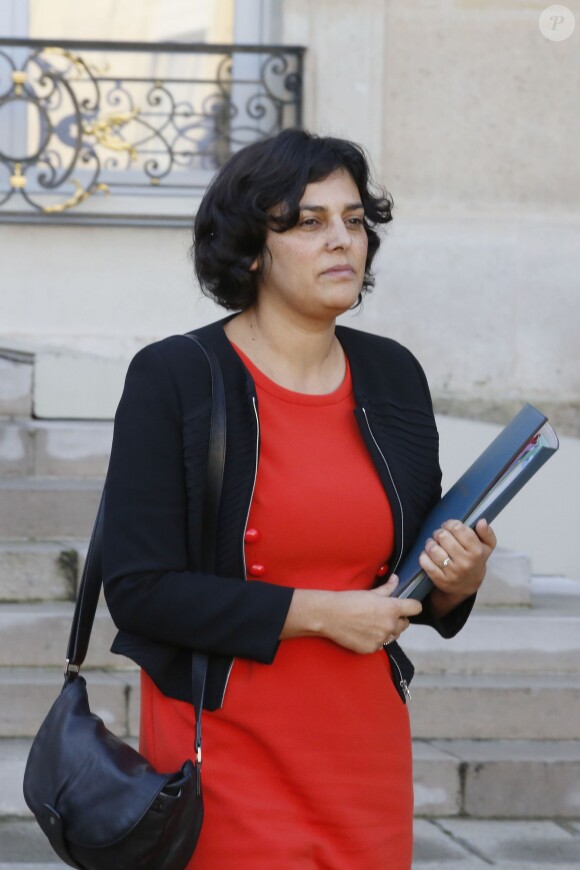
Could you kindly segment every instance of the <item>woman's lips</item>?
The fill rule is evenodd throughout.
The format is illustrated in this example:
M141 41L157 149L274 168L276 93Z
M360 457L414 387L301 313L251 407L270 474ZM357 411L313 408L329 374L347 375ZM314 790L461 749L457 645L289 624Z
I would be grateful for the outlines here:
M322 274L326 275L351 277L354 273L354 269L348 265L339 265L326 270Z

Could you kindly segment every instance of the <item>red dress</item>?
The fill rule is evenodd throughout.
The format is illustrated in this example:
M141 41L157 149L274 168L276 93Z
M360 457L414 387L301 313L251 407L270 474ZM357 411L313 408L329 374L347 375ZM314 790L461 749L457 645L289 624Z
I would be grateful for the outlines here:
M187 868L197 870L407 870L411 867L413 793L410 731L407 710L393 686L388 659L383 651L368 655L355 654L323 638L301 638L282 641L272 665L236 658L221 710L204 714L204 749L203 776L205 819L198 846ZM371 588L378 570L390 556L393 544L393 526L389 503L356 424L350 371L337 391L324 396L295 393L273 383L239 352L256 382L261 434L259 466L246 537L247 577L299 588L346 590ZM142 672L141 750L159 770L176 770L192 752L195 719L191 705L165 697Z

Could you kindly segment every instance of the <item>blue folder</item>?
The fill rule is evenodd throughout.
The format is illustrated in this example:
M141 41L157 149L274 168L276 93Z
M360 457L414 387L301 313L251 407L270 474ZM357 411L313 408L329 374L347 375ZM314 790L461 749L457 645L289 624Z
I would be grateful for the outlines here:
M413 546L398 569L399 584L392 597L423 599L432 587L432 583L419 564L419 557L424 549L425 542L444 521L457 518L473 529L481 517L491 522L535 473L558 449L558 438L544 415L530 404L526 404L514 418L500 433L443 497L428 515Z

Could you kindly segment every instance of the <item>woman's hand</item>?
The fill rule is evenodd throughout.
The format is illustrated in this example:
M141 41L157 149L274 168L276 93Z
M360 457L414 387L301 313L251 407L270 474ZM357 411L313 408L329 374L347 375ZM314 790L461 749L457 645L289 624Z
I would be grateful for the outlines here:
M396 640L409 625L409 617L419 614L422 608L420 603L411 599L394 599L390 597L397 585L398 579L394 574L388 582L379 587L369 590L330 592L319 590L295 590L287 618L280 637L284 639L305 636L319 636L324 637L353 652L364 654L372 653L382 648L383 644Z
M485 576L487 561L497 543L495 534L484 518L479 520L474 531L458 520L451 519L445 522L427 541L419 562L436 588L431 592L431 603L432 609L438 618L444 616L460 603L477 592Z

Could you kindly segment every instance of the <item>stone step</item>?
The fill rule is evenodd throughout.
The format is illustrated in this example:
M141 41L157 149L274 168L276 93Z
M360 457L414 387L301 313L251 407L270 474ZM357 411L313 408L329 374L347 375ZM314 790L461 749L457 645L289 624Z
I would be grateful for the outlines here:
M63 667L74 608L72 603L50 603L0 604L0 667ZM93 668L119 669L127 666L127 659L111 654L109 649L116 632L113 622L105 606L101 604L97 610L86 664Z
M69 541L62 543L51 541L0 541L0 601L57 600L70 598L74 593L88 543ZM503 551L496 558L492 557L485 582L479 595L476 607L504 607L515 604L529 606L531 583L528 557Z
M426 674L576 674L580 673L580 596L576 594L568 596L533 595L531 608L484 608L474 611L465 626L457 636L447 641L427 626L413 626L404 634L402 645L414 663L418 672Z
M473 613L464 629L452 640L443 640L431 627L413 626L405 633L402 645L415 664L417 672L429 675L440 674L465 674L567 675L580 673L580 617L575 598L574 602L575 612L563 604L557 608L535 606L529 609L504 610L483 609ZM73 612L73 603L34 602L26 604L0 603L0 667L21 666L60 666L63 660ZM106 608L103 604L98 609L87 663L92 667L119 667L119 658L107 652L116 630Z
M580 824L573 821L534 820L428 819L415 819L414 828L413 870L485 870L491 865L506 870L568 870L580 866ZM51 849L47 839L32 818L0 819L0 840L2 847L0 870L61 870L65 866Z
M20 668L0 668L0 695L2 702L0 709L0 737L34 737L63 685L63 668ZM137 668L127 671L82 670L87 681L91 710L100 716L108 728L120 736L137 735L139 724L139 674Z
M0 817L5 816L19 817L31 815L23 797L22 786L26 760L31 744L31 740L17 739L0 739Z
M96 421L46 421L27 419L0 420L0 476L25 476L30 475L44 477L56 476L67 477L94 477L103 478L106 473L111 445L113 428L112 423Z
M458 815L476 818L580 818L580 740L561 741L553 740L507 740L501 741L473 740L437 740L414 743L415 810L417 815L453 816Z
M417 816L526 819L537 818L577 819L580 815L580 741L527 741L517 740L495 741L417 741L413 743L414 761L415 811ZM31 816L22 794L22 783L26 760L31 742L28 738L0 739L0 816L23 817Z
M501 674L491 676L481 675L465 676L449 675L435 676L417 675L412 685L412 698L409 708L413 736L418 739L470 739L474 740L533 739L572 740L578 738L580 718L580 675L558 676ZM62 686L62 668L48 668L0 667L0 696L3 700L0 710L0 737L30 737L34 735ZM131 669L106 672L88 669L84 672L88 683L91 706L116 733L137 736L139 726L139 685L137 669L126 660L120 658L117 664Z
M415 738L428 739L464 739L485 740L516 739L543 739L548 736L554 740L577 739L580 735L580 673L567 675L521 674L498 673L491 675L482 674L464 675L451 674L433 675L418 674L411 685L412 699L409 705L412 732Z
M28 352L0 348L0 416L28 416L32 413L33 393L33 368L34 356Z
M50 419L113 420L121 394L129 362L137 348L148 342L132 339L116 341L112 338L112 347L98 349L92 353L86 343L82 349L69 347L53 348L46 347L35 354L34 377L34 410L37 417ZM91 384L91 389L87 389L87 384Z
M52 542L14 541L4 542L0 541L0 601L13 602L61 600L75 600L80 566L86 552L86 544L75 542Z
M0 341L3 346L0 350L0 416L28 416L33 412L36 418L79 420L112 420L122 391L124 380L129 362L139 348L150 342L152 338L129 336L44 336L36 338L28 335L19 337L5 335Z
M498 546L490 557L487 567L486 576L477 596L475 608L479 609L483 607L507 607L512 606L529 607L531 603L531 560L527 555L509 550Z
M0 480L0 534L3 539L17 540L28 539L42 540L59 539L88 539L95 520L103 484L101 480L78 480L22 477Z
M574 867L580 867L580 823L574 820L536 819L513 820L509 819L492 820L454 817L450 818L415 819L414 830L413 870L489 870L490 865L502 870L570 870Z
M2 845L2 853L0 857L0 870L61 870L66 866L52 849L48 840L33 818L0 819L0 841Z

